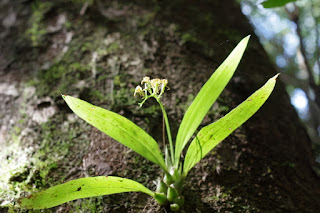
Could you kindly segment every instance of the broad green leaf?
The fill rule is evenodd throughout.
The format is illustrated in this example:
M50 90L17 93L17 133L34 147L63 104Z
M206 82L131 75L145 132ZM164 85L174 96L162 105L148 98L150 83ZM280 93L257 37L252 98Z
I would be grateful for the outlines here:
M179 128L176 140L175 149L175 166L178 166L180 155L183 149L198 127L214 102L218 98L222 91L230 80L234 73L241 59L250 37L249 35L242 40L230 54L227 58L218 68L204 85L188 109L184 116Z
M269 8L280 7L284 6L288 3L297 1L295 0L268 0L263 2L262 1L262 6L263 4L264 8Z
M111 176L100 176L96 177L81 178L76 180L70 181L60 185L54 186L46 190L29 196L29 197L21 199L19 203L22 208L33 209L42 209L54 207L69 201L82 198L86 198L96 196L108 195L113 194L125 192L142 192L154 197L154 193L145 187L141 184L135 181L129 179Z
M163 170L167 171L164 160L158 145L156 141L152 137L139 127L135 124L126 118L118 114L96 106L82 100L75 98L71 96L64 95L62 96L74 113L90 124L108 135L114 139L138 153L149 160L160 166Z
M217 121L201 129L195 138L194 138L189 147L185 158L183 171L185 176L186 176L190 169L197 163L210 151L220 142L230 135L234 130L240 126L252 116L264 103L268 98L273 90L276 82L277 75L272 78L268 80L266 84L254 93L242 103L226 115Z

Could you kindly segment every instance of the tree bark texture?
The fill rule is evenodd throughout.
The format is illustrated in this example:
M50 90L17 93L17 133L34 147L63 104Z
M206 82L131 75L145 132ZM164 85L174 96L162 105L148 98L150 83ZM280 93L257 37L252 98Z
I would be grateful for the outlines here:
M28 185L43 189L60 182L91 175L116 175L134 179L152 188L152 183L160 174L155 166L76 118L67 108L60 95L64 93L77 96L94 104L110 109L127 117L144 128L162 144L162 119L160 110L150 101L145 108L138 108L133 95L134 88L144 76L168 78L170 90L163 97L174 135L188 105L201 87L242 38L251 34L249 45L235 75L217 102L203 121L202 126L211 123L235 107L277 73L254 33L248 21L241 12L239 3L233 0L217 1L201 0L125 1L109 1L97 0L92 3L81 1L60 1L2 1L1 17L2 23L0 66L0 85L13 86L17 93L0 92L1 97L5 100L1 104L1 136L3 143L12 141L12 131L19 125L22 130L17 133L22 147L35 147L35 152L30 157L42 150L46 141L50 153L57 152L56 167L52 167L44 177L33 171L31 165L27 165L22 173L12 177L9 183L25 181L23 174L31 176ZM224 141L190 171L184 191L186 203L182 210L186 212L316 212L320 209L320 181L313 169L315 165L308 136L300 123L282 83L278 81L275 89L268 101L252 118ZM52 209L57 212L82 209L104 212L165 212L166 208L160 208L152 199L137 193L132 193L71 202ZM46 153L41 159L47 163L51 155ZM62 154L59 145L63 144L69 148ZM9 14L16 16L11 25Z

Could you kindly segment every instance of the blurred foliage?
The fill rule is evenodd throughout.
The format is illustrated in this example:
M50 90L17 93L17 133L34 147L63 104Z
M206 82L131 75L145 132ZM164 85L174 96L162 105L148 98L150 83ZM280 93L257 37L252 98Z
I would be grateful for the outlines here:
M295 0L268 0L263 2L262 1L262 6L263 4L264 8L269 8L280 7L284 6L288 3L297 1Z
M320 41L319 35L320 27L320 1L312 0L300 0L296 1L284 0L270 0L258 3L253 0L243 0L241 3L242 7L242 11L249 19L266 51L268 52L271 59L276 64L278 69L282 73L281 78L286 85L287 90L291 98L291 102L295 107L299 116L305 125L310 137L313 142L313 146L316 156L318 162L320 162L320 71L319 53Z

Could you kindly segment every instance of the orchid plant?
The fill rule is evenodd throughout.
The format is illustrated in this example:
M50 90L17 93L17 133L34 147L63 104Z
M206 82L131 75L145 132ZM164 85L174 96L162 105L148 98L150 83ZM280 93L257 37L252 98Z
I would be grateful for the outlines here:
M169 205L172 211L178 211L184 205L184 198L182 193L184 184L189 171L217 145L253 115L265 102L273 90L278 75L268 80L266 84L259 89L233 110L217 121L204 127L192 138L206 114L232 77L240 61L248 43L249 37L247 35L237 46L206 82L189 107L184 116L177 133L175 143L173 143L169 122L165 108L160 100L167 87L168 81L164 79L152 79L144 77L140 86L136 87L134 95L139 95L142 99L140 107L150 98L154 98L160 106L164 120L169 144L165 145L163 155L156 141L147 133L128 119L118 114L96 106L79 99L66 95L62 96L73 112L90 124L159 166L163 173L161 177L155 181L157 186L154 192L141 184L133 180L121 177L109 176L88 177L70 181L50 188L41 192L33 194L19 201L21 208L43 209L53 207L75 199L106 195L125 192L141 192L150 195L161 205ZM191 139L183 161L180 159L184 149Z

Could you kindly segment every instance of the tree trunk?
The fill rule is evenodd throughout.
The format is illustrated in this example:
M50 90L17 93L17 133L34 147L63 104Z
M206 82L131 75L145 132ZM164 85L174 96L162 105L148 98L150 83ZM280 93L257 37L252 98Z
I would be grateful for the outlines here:
M0 159L18 163L18 154L10 149L14 140L21 147L30 163L20 166L7 181L9 185L23 183L23 190L32 190L32 186L43 189L61 182L85 176L104 175L114 175L134 179L154 189L152 182L161 174L156 166L86 124L72 114L60 96L64 92L121 114L141 126L159 141L162 141L162 121L161 112L151 100L142 108L137 107L138 100L133 97L134 88L144 76L168 78L170 90L163 97L174 135L188 106L201 87L241 39L247 35L252 35L247 49L234 77L204 120L202 126L211 123L228 112L265 83L276 71L254 33L248 21L241 13L239 3L233 0L219 1L166 0L162 1L77 1L2 1L1 17L3 25L0 59L1 64L0 81L1 114L0 118L1 130L0 134L1 144L7 151ZM186 201L183 209L188 212L317 212L320 208L320 179L312 169L315 165L308 136L300 123L282 83L278 81L275 89L266 103L249 121L237 130L210 153L189 173L184 191ZM57 212L81 209L85 211L108 212L166 212L165 208L161 208L149 197L136 193L124 194L74 201L52 209ZM13 194L3 190L1 201L12 199ZM28 148L34 150L27 153Z

